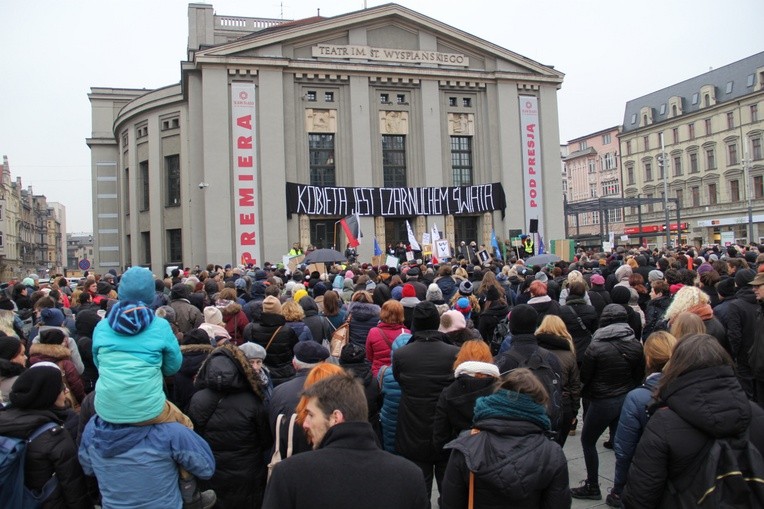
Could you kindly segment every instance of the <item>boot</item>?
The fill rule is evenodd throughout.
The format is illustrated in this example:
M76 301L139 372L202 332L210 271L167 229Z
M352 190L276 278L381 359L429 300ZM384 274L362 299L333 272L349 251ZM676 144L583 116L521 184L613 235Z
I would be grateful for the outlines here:
M582 482L581 486L570 490L573 498L581 499L600 500L602 499L600 488L598 483L591 483L587 480Z
M199 492L197 485L196 478L192 476L186 479L180 479L179 483L184 509L211 509L216 504L216 493L212 490L208 490L204 492Z
M606 498L606 504L610 507L617 508L621 508L622 506L620 494L614 493L616 492L611 491Z

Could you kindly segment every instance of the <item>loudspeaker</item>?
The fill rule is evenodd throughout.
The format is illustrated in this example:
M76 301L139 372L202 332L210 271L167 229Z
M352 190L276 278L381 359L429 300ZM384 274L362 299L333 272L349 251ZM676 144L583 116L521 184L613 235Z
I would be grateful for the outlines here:
M538 219L530 219L529 228L529 233L537 233L538 231Z

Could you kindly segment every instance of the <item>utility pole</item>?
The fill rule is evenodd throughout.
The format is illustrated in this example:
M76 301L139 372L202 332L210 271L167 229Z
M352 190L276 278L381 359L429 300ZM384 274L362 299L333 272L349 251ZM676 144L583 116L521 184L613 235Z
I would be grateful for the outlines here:
M663 174L664 194L665 229L666 245L666 249L670 248L671 242L670 221L668 205L668 169L666 163L665 149L663 132L659 132L661 148L660 165Z

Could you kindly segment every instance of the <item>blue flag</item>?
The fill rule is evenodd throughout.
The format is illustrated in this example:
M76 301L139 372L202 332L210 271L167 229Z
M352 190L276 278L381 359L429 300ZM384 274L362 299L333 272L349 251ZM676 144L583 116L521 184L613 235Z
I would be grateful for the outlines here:
M501 252L495 233L495 231L492 227L491 238L491 245L493 246L496 258L498 259L502 259Z
M540 234L542 233L538 233L539 238L538 249L538 254L545 254L545 248L542 235Z
M374 237L374 256L379 256L383 254L383 252L379 245L376 237Z

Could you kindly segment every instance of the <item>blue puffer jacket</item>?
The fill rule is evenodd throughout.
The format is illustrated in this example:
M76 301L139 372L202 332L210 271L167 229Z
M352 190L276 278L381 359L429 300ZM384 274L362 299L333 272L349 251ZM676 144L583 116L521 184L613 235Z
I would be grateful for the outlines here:
M628 470L635 451L648 420L647 407L651 402L654 390L663 374L659 372L649 375L643 385L634 389L627 394L622 407L616 435L614 439L614 449L616 457L616 464L613 490L617 493L621 493L626 483Z
M93 333L93 360L100 373L96 386L95 408L98 415L108 422L119 424L143 422L156 417L162 412L166 399L163 389L163 376L172 376L180 369L182 357L177 340L167 320L154 318L153 312L142 320L135 321L131 315L139 315L134 310L139 309L142 304L134 305L120 302L111 309L110 315L115 313L130 317L132 327L126 327L123 321L114 326L123 333L115 331L110 324L117 323L111 316L99 322Z
M380 373L382 377L382 386L381 393L384 399L380 412L380 420L382 428L383 447L387 451L391 453L397 454L395 448L395 440L398 416L398 412L401 396L401 390L400 386L394 377L391 366L386 366L380 369ZM394 351L407 344L412 336L410 333L402 333L394 341L392 345L391 358L391 363Z
M178 483L178 466L182 467L198 478L209 479L215 471L215 460L207 443L193 431L177 423L170 423L147 426L130 426L109 424L96 415L85 427L78 455L81 466L87 475L97 475L104 507L119 509L152 509L158 507L180 509L183 505Z
M378 325L380 310L380 306L373 304L362 302L353 302L348 305L348 312L351 316L349 328L350 341L360 346L365 350L367 337L370 330Z

